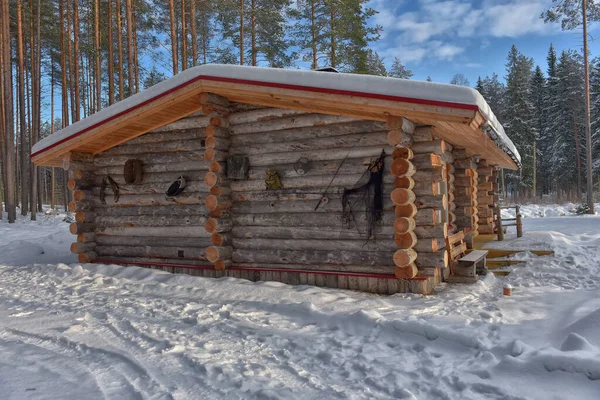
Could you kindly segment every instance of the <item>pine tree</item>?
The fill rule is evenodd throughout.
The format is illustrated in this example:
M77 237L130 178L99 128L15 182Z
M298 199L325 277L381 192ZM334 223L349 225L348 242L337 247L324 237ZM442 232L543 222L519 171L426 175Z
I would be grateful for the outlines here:
M450 82L450 84L465 86L470 86L470 83L468 79L461 73L456 73L453 77Z
M520 177L512 174L510 180L519 193L526 192L532 189L533 167L533 145L535 141L535 129L533 125L533 105L531 101L531 87L533 60L519 52L514 44L507 57L506 69L507 73L506 79L507 83L506 98L507 104L505 122L505 127L510 133L511 138L522 157L522 168Z
M371 75L384 76L388 76L384 62L383 58L379 56L379 54L371 49L369 49L367 55L367 73Z
M406 68L396 56L388 72L388 76L403 79L410 79L414 75L413 71Z
M538 143L544 127L544 121L543 114L545 107L544 103L546 80L541 68L537 66L531 82L531 99L533 107L533 133L534 137L532 155L533 158L532 163L532 187L534 195L538 196L538 189L539 187L538 180L539 173L540 171L543 175L545 171L539 168L539 155L545 156L545 154L540 154Z

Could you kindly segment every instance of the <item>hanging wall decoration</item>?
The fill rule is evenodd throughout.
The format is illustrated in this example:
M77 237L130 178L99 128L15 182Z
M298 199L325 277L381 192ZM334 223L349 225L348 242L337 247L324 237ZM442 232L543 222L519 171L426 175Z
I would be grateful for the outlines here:
M268 190L278 190L283 188L280 179L279 175L277 171L273 169L268 169L266 172L265 182L267 191Z
M310 163L308 159L308 158L303 157L299 159L298 159L296 163L293 165L294 171L295 171L297 175L302 176L306 174L310 169Z
M169 187L166 193L167 196L171 197L175 197L181 194L185 188L186 186L186 181L184 177L183 176L179 176Z
M114 196L114 203L118 203L120 195L120 189L117 183L113 179L113 178L107 175L102 179L99 196L102 204L106 204L106 188L110 185L112 191Z
M244 180L248 178L249 162L249 158L245 156L230 156L227 160L227 178L237 180Z
M142 170L142 161L137 159L131 159L126 161L124 168L124 179L126 184L141 184L142 182L143 171Z

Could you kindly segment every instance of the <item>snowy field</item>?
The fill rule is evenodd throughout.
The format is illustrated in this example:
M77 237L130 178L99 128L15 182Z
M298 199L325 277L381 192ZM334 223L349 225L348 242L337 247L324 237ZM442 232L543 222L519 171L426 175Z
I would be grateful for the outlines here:
M518 255L524 262L513 267L507 278L490 275L477 284L445 286L435 296L404 295L382 296L303 286L293 287L278 283L256 283L228 278L218 280L178 275L133 267L77 264L68 249L73 239L62 216L40 216L38 223L23 220L12 226L0 221L0 399L388 399L600 399L600 216L570 216L568 207L546 206L523 208L525 237L517 240L511 234L499 247L553 249L556 256ZM507 282L514 286L513 297L502 297L502 286Z

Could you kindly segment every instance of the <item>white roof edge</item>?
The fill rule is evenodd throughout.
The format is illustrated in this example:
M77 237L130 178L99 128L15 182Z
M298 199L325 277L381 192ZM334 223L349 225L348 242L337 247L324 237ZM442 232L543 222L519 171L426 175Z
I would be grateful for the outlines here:
M202 75L220 78L229 78L280 84L346 91L359 92L424 100L453 103L477 106L493 132L490 136L499 147L513 158L516 164L520 166L520 155L485 100L478 91L471 87L377 76L342 73L321 72L309 70L298 70L214 64L208 64L188 69L169 79L108 107L41 140L33 146L32 153L37 153L81 131L117 114L121 113L158 95Z

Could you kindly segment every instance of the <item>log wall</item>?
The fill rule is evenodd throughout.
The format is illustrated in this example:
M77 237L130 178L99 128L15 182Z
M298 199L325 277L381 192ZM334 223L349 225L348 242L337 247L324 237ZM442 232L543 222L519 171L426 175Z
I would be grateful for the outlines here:
M486 165L477 166L464 152L433 136L431 127L416 127L404 118L392 117L386 123L298 111L237 104L215 95L200 95L201 111L97 155L72 154L67 165L70 170L69 188L74 191L74 200L69 206L77 218L70 231L78 236L71 248L83 263L97 260L136 265L149 265L166 270L213 277L230 276L254 280L273 280L293 284L307 284L382 293L410 292L429 293L448 275L448 256L444 243L449 231L468 228L472 235L477 232L478 205L477 176L491 169ZM349 223L343 219L342 196L345 188L351 188L368 181L368 166L381 155L383 149L386 154L383 178L383 211L381 224L372 237L368 237L366 212L357 212ZM143 164L143 182L138 184L125 184L123 168L128 159L140 159ZM247 179L228 179L227 162L231 156L248 157ZM187 184L181 196L171 197L165 195L169 185L180 176L184 176ZM105 203L101 201L102 181L108 175L119 185L119 199L114 198L109 186L105 191ZM277 171L282 188L268 191L265 180L268 170ZM310 162L303 172L298 170L298 161L304 158ZM485 185L492 184L492 176L486 175Z
M479 230L478 228L480 234L494 234L494 211L498 201L498 171L496 167L491 166L484 160L480 160L477 165L478 181L478 204Z

